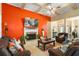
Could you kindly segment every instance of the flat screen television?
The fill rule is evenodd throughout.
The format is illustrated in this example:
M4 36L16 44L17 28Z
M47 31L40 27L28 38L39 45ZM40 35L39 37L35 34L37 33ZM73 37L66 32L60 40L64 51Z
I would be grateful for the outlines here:
M25 28L34 29L32 28L37 28L38 26L38 20L33 18L25 18L25 20L24 24Z

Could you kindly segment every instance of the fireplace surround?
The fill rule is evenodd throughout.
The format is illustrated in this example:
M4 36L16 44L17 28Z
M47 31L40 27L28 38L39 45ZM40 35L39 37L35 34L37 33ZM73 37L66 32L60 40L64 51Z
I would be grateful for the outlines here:
M36 33L27 33L27 40L36 39Z

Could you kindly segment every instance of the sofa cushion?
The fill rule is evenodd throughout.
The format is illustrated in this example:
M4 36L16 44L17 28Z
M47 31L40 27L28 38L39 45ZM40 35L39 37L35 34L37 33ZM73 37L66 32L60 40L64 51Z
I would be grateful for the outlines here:
M0 56L11 56L10 52L6 49L8 48L0 48Z
M79 56L79 50L75 51L76 52L72 55L75 56Z

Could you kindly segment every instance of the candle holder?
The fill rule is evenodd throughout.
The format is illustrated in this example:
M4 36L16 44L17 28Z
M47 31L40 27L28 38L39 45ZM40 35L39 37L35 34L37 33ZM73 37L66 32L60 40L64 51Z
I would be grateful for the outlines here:
M8 30L7 23L4 24L5 28L5 35L7 38L8 34Z

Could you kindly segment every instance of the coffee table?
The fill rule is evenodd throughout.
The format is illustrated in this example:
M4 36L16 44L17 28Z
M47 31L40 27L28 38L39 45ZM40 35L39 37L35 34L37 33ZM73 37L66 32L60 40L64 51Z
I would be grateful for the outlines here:
M55 45L55 40L51 40L51 38L47 39L49 40L38 40L38 47L39 47L41 43L43 46L43 50L45 50L46 44L53 43L54 47Z

